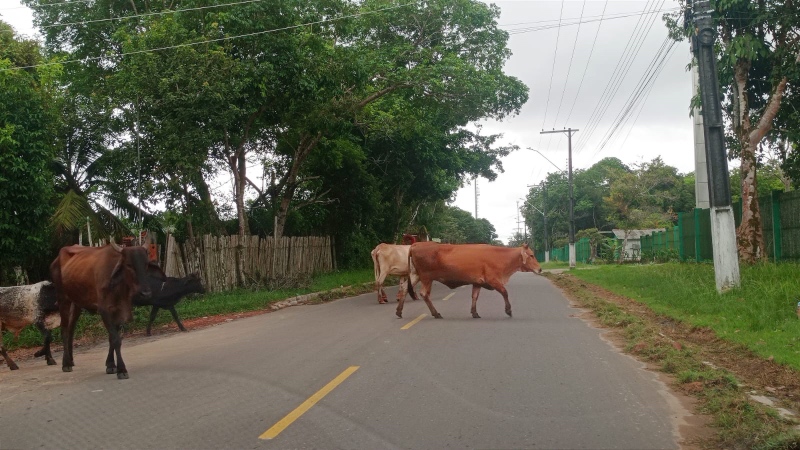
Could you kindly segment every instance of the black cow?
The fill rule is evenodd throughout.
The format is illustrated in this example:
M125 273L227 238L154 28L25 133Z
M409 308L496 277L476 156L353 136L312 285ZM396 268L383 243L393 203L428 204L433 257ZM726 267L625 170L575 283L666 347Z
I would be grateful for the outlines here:
M134 298L134 306L152 306L146 332L149 337L151 334L151 327L157 315L159 309L164 309L169 310L181 331L186 331L177 314L175 306L181 298L191 293L205 293L199 274L194 273L182 278L168 277L160 270L155 269L151 266L148 270L147 282L153 295L149 298L138 297Z

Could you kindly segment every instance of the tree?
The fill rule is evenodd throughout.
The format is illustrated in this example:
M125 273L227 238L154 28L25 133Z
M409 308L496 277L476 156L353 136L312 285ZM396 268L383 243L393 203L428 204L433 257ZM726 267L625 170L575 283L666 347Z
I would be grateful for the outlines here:
M788 114L780 114L782 103L797 103L800 78L800 36L798 32L800 21L800 8L791 0L763 0L756 2L745 0L726 0L713 2L713 14L721 40L720 53L718 57L719 81L725 97L724 111L730 127L727 131L731 155L740 159L742 215L742 220L737 230L737 244L740 258L748 263L766 258L760 208L758 201L757 163L759 149L764 142L772 147L785 138L790 128L785 126L791 118ZM672 36L678 40L693 32L692 27L678 28L678 15L668 16L666 20Z
M20 39L9 25L0 20L0 282L4 284L10 282L9 273L14 266L29 265L37 254L47 254L48 221L52 211L52 176L49 165L53 155L53 133L56 117L51 107L53 68L23 69L19 67L34 65L43 61L39 46L35 41Z

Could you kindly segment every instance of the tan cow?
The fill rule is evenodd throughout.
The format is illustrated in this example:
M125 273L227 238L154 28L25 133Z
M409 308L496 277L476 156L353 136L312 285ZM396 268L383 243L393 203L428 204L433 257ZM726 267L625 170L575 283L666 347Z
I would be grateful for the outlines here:
M387 296L383 288L383 283L388 275L400 276L400 281L399 290L397 296L397 301L401 301L405 297L408 285L407 280L409 272L408 262L410 245L397 245L381 243L372 250L371 255L374 263L375 281L379 305L388 302ZM411 296L414 300L418 299L412 290Z
M409 292L413 293L413 285L417 280L422 282L420 292L433 317L442 318L431 302L430 297L432 281L439 281L452 289L472 283L472 304L471 313L474 318L480 318L476 310L477 299L481 288L498 291L505 299L505 312L512 317L512 311L505 286L511 275L519 271L541 273L541 267L528 245L513 248L476 244L468 244L456 245L431 242L414 243L410 249L410 261ZM401 319L404 301L400 300L396 313Z

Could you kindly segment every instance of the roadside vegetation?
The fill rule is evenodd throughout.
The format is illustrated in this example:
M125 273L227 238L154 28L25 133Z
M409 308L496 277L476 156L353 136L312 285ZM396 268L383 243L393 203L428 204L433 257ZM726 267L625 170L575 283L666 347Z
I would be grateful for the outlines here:
M263 310L270 310L270 305L276 302L311 293L320 293L320 301L349 296L371 291L373 287L374 277L373 268L342 271L282 282L280 285L190 296L183 299L175 306L179 316L183 321L217 315L222 315ZM83 312L76 328L75 339L105 339L107 333L98 315ZM42 344L42 334L31 325L22 331L18 341L14 341L12 334L4 333L2 337L7 350L30 347L37 348ZM134 320L125 326L125 335L145 331L150 311L149 307L134 308ZM153 325L155 331L162 325L174 322L168 311L162 309ZM60 328L54 331L54 342L61 343Z
M692 444L707 448L786 449L800 447L800 434L795 428L796 420L781 417L777 411L751 399L750 394L765 395L774 399L778 405L797 411L800 403L800 320L796 314L800 283L797 279L798 264L741 266L742 287L720 295L716 293L712 264L684 264L672 263L656 265L611 265L550 276L553 281L582 306L591 310L601 325L617 330L624 340L624 349L675 378L675 387L698 399L698 413L709 415L718 435Z

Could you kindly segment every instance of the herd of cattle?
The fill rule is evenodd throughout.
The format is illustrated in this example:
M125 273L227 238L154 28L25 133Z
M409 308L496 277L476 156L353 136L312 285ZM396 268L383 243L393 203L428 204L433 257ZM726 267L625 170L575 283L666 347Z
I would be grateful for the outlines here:
M52 340L51 330L60 326L63 344L62 371L71 372L73 365L73 340L76 324L83 310L99 314L109 334L109 347L105 373L116 373L118 379L128 379L128 373L121 356L122 325L133 319L133 307L150 305L152 309L147 326L147 335L151 335L151 326L160 308L169 310L181 331L186 331L175 310L175 304L186 294L205 292L199 276L195 274L182 278L167 277L159 267L149 261L144 247L121 247L113 243L103 247L70 246L62 248L50 267L51 282L47 281L28 286L0 287L0 334L5 329L18 336L23 327L33 324L44 335L44 345L34 356L44 356L48 365L56 365L49 348ZM421 283L420 294L434 318L442 318L430 300L431 284L436 280L452 289L464 285L472 284L472 317L479 318L476 308L480 288L498 291L504 297L506 314L513 316L505 285L512 274L518 271L541 273L541 267L527 243L517 249L477 244L441 244L433 242L419 242L411 245L380 244L371 252L374 265L376 289L379 303L388 303L383 284L388 274L401 277L396 314L401 319L406 293L416 300L415 284ZM0 338L0 354L12 371L19 367L8 356Z
M50 350L52 338L50 330L60 326L63 346L62 370L69 373L74 365L72 354L75 326L83 310L99 314L109 334L109 352L106 364L106 373L116 373L119 380L129 377L120 353L122 324L132 319L134 306L152 306L146 334L151 335L151 327L159 309L168 309L182 331L186 331L175 310L175 304L188 293L205 293L204 288L198 275L194 274L181 278L167 277L157 265L149 262L146 250L142 247L121 247L113 243L102 247L71 246L62 248L50 267L51 282L45 281L28 286L0 287L0 331L9 330L17 337L24 327L33 324L44 336L44 347L35 353L35 357L44 356L48 365L56 365ZM8 355L0 338L0 353L11 370L19 369Z

